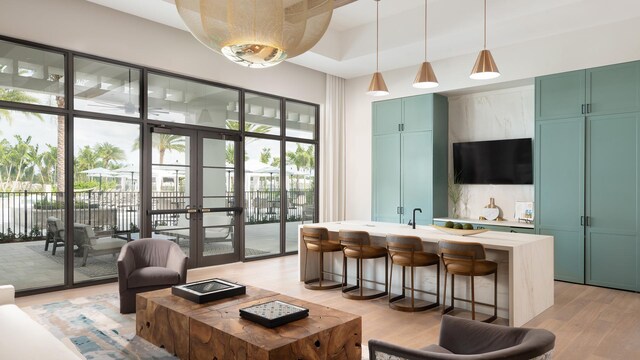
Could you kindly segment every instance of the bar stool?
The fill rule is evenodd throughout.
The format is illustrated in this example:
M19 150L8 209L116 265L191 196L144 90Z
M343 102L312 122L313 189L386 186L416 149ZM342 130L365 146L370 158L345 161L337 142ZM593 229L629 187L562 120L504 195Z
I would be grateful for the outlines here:
M377 298L387 295L388 291L388 285L387 281L388 275L388 262L387 249L383 247L371 245L369 234L364 231L339 231L339 238L340 242L343 247L343 280L342 289L343 297L356 300L365 300ZM363 271L363 259L369 259L384 258L385 260L385 270L384 291L381 291L369 288L365 288L362 283L365 282L383 284L372 280L367 280L362 277ZM356 285L350 286L347 283L347 273L348 275L347 262L347 258L352 258L357 260L357 264Z
M485 322L492 322L497 319L497 263L485 259L485 250L483 245L479 243L465 242L456 242L441 240L438 244L438 251L443 262L445 274L444 285L443 306L444 304L443 315L454 309L454 300L469 302L471 303L472 320L475 320L475 304L493 307L494 311L494 315L482 321ZM474 280L475 276L484 276L494 274L494 304L483 303L475 301L475 297ZM456 298L454 294L455 286L455 275L471 276L471 300L459 298ZM451 306L446 308L447 275L449 272L452 276L451 285Z
M306 251L304 270L304 278L305 288L313 290L321 290L338 288L342 286L342 282L337 282L323 279L326 272L324 269L324 253L342 251L342 247L339 242L329 240L328 230L323 227L310 227L304 226L302 230L302 237L305 245ZM307 264L309 251L317 252L319 257L319 274L318 278L311 279L307 279Z
M440 268L440 259L438 255L424 251L422 241L419 237L411 236L387 235L387 247L391 260L391 267L389 281L389 305L392 309L409 312L424 311L439 306ZM436 279L436 293L415 289L414 280L415 267L423 267L436 265L437 272ZM402 294L393 297L391 292L393 273L393 265L398 265L402 266ZM405 270L408 265L411 269L411 296L409 304L405 304L406 277ZM436 296L435 302L429 302L419 299L415 299L415 292L420 292Z

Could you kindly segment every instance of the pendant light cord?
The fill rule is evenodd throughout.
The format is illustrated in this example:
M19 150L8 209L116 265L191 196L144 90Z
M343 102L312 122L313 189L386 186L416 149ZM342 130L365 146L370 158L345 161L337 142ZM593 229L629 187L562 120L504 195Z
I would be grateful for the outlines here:
M424 53L424 60L426 63L427 59L427 21L428 17L427 8L428 0L425 0L425 19L424 32L425 36Z
M486 51L486 7L487 2L488 1L484 0L484 48Z
M379 4L380 0L375 0L376 2L376 72L380 71L379 70L378 64L379 60L378 61L379 53Z

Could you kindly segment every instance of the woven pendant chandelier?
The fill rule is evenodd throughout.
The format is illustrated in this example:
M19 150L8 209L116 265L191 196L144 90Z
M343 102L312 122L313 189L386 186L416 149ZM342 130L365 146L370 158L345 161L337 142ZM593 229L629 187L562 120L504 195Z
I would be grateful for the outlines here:
M232 61L247 67L258 68L270 67L279 63L286 59L302 54L314 46L324 34L330 22L334 6L334 0L175 0L176 7L183 21L193 35L206 46L222 54Z

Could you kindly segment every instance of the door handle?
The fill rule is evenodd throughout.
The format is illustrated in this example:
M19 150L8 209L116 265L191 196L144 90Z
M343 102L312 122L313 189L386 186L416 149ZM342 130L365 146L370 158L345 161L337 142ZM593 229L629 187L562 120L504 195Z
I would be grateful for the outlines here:
M586 112L586 104L582 104L581 107L581 114L585 114Z
M587 104L586 107L586 112L587 114L591 113L591 104Z
M584 226L584 216L581 216L580 219L580 225L583 226Z

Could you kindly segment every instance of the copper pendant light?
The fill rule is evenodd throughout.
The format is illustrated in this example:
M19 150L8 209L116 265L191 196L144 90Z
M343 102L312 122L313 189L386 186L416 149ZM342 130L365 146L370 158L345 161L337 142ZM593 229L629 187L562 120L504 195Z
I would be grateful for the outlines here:
M428 15L427 10L428 4L428 0L425 0L425 29L424 27L425 34L424 61L421 65L414 81L413 87L425 89L426 88L433 88L439 86L438 81L431 65L427 60L427 23Z
M376 1L376 72L374 73L367 92L368 95L377 96L381 96L388 95L389 92L385 83L382 74L378 71L379 65L378 57L379 49L379 4L380 0L373 0Z
M489 50L486 49L486 0L484 0L484 47L482 51L480 51L470 76L471 79L481 80L490 79L496 78L500 76L500 73L491 54Z

